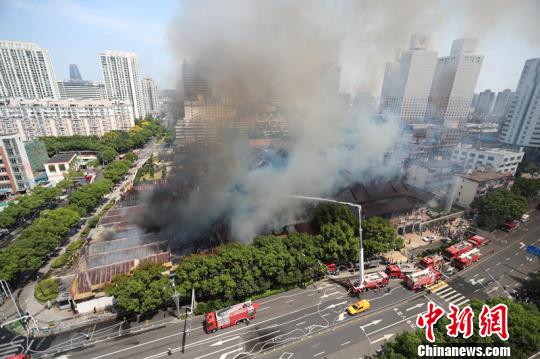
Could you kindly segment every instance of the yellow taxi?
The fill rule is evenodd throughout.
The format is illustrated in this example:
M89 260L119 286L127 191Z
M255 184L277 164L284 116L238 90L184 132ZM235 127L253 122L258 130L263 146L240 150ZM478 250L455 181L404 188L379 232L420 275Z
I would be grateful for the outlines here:
M347 307L347 312L351 315L355 315L363 312L369 309L370 305L369 301L364 299L357 302Z

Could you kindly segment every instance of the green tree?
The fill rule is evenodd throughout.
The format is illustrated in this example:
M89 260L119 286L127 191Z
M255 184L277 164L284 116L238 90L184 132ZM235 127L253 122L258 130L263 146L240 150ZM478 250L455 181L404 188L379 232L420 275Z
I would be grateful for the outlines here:
M355 209L352 209L345 205L334 203L319 203L313 212L313 218L311 222L312 228L317 231L320 231L323 225L343 221L353 228L357 233L358 223L358 219L357 214Z
M349 262L357 262L358 252L359 240L354 231L349 224L342 220L339 220L335 223L324 224L321 228L321 236L317 237L321 240L320 247L322 251L321 258L324 261L336 261L340 263Z
M102 146L104 147L101 147L99 152L98 155L98 159L103 163L109 163L113 161L118 156L118 152L113 148L106 146Z
M495 229L506 221L520 218L527 208L527 200L522 196L515 194L508 190L501 189L493 191L484 196L477 198L472 202L471 207L477 211L479 215L478 220L478 225L483 228L491 231Z
M161 273L164 271L162 266L155 264L144 264L137 268L131 276L125 275L120 275L116 277L108 290L108 295L113 295L117 301L118 306L127 313L142 314L154 311L171 298L173 293L172 287L167 277Z
M388 220L386 220L380 217L371 217L362 221L363 237L363 242L367 257L396 249L400 249L404 247L403 239L397 235L394 229Z
M523 196L529 200L535 199L540 191L540 179L529 179L521 177L517 177L512 188L512 192L517 195Z

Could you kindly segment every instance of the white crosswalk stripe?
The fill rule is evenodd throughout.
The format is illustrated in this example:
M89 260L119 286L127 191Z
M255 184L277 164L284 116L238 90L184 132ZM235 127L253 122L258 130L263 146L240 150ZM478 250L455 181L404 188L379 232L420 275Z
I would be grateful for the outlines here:
M471 299L466 298L462 301L454 304L459 307L460 307L465 304L471 301L469 300Z
M453 290L453 288L449 286L447 286L447 287L440 290L435 293L439 294L443 294Z
M5 343L0 344L0 358L3 358L9 355L18 353L23 349L22 344L25 340L24 338L19 338L21 339L14 340L13 342Z
M459 293L453 293L455 294L445 299L447 302L451 302L456 299L462 297L463 297L463 295Z
M448 287L434 293L437 296L441 299L445 301L448 305L453 304L459 307L470 301L469 299L452 287L448 285Z

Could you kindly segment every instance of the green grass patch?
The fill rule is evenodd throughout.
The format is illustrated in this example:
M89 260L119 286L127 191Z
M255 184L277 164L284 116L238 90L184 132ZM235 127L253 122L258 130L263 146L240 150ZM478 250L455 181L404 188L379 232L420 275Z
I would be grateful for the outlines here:
M58 257L51 263L51 267L54 269L58 269L64 267L69 260L71 256L67 253L68 252L64 253Z
M81 239L77 240L68 245L67 249L66 247L66 252L68 252L72 253L80 249L84 245L85 241Z
M41 281L36 285L34 293L35 298L42 304L48 301L52 301L57 298L60 291L57 280L53 278L49 278Z

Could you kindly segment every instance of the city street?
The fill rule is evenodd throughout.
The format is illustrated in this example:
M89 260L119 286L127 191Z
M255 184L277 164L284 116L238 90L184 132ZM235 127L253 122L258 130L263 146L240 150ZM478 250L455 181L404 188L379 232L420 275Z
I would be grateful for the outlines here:
M446 264L443 272L449 286L433 294L411 292L396 280L390 282L391 291L369 292L361 296L370 300L372 306L368 312L352 317L344 312L345 307L355 301L356 297L350 297L342 287L327 280L305 289L297 289L257 301L261 306L256 318L251 324L223 330L213 334L206 334L202 329L202 317L196 317L182 353L183 332L185 323L172 319L164 319L142 329L132 328L132 334L108 340L123 329L118 324L110 328L86 328L52 339L37 339L32 346L34 357L46 357L47 353L39 353L40 350L55 351L77 346L84 343L85 347L64 353L70 357L85 358L156 358L169 356L167 352L170 347L174 357L199 359L206 358L232 358L247 355L266 358L345 357L363 356L378 349L383 342L401 331L414 329L417 315L425 310L426 305L430 300L446 308L450 303L460 306L466 305L473 298L483 298L507 295L531 273L539 268L538 258L526 254L525 247L530 244L538 245L540 241L540 213L533 210L530 221L511 233L495 232L491 243L481 249L483 256L479 263L465 270L453 273Z

